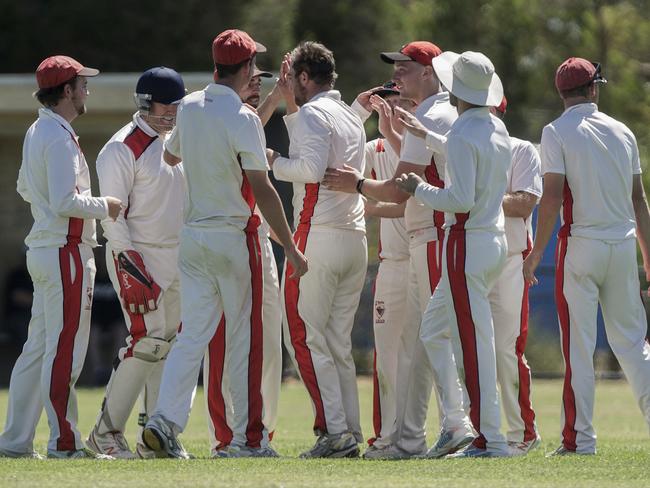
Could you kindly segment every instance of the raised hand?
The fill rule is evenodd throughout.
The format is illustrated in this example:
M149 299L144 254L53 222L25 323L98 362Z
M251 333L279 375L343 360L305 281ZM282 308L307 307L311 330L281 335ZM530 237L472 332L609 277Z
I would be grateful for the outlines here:
M403 173L399 177L395 179L397 186L403 191L412 195L416 192L415 191L419 184L425 182L422 178L416 174L411 172L407 175Z
M427 133L428 132L426 128L414 115L400 107L395 107L396 116L400 121L404 127L408 131L415 136L421 138L425 138Z

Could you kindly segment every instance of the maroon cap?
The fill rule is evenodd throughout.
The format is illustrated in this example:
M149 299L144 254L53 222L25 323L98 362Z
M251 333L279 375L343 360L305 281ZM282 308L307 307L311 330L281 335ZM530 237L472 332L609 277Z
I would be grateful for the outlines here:
M380 55L382 60L387 63L392 64L396 61L414 61L425 66L430 66L432 59L441 54L442 52L440 48L431 42L425 41L413 41L403 46L399 52L384 52Z
M257 53L266 52L266 47L261 44L254 41L246 32L235 29L229 29L219 34L214 40L212 46L212 50L213 60L215 64L226 65L235 65L253 57Z
M499 106L495 107L497 111L505 115L507 107L508 103L506 98L505 95L504 95L502 100Z
M566 91L586 85L592 82L596 82L607 83L600 73L600 64L593 63L583 58L571 57L564 61L559 67L556 72L555 79L556 88L560 91Z
M55 87L68 81L78 75L90 77L95 76L100 72L97 69L84 67L81 63L70 57L62 55L55 55L47 58L41 62L36 71L36 77L39 89L43 89Z
M270 72L261 70L256 66L255 65L254 71L252 77L257 77L272 78L273 76L274 75Z

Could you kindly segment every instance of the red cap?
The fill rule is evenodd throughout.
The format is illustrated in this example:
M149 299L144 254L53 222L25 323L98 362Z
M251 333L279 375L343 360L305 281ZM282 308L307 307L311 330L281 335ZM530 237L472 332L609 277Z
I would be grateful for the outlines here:
M97 69L84 67L81 63L70 57L62 55L55 55L47 58L41 62L36 71L36 77L39 89L43 89L55 87L68 81L78 75L90 77L95 76L100 72Z
M566 91L586 85L592 82L607 82L600 74L600 65L591 62L585 59L576 57L571 57L564 61L559 67L556 72L555 81L556 88L560 91Z
M399 52L387 52L381 53L381 59L385 62L393 65L395 61L414 61L425 66L430 66L432 59L441 54L442 52L440 48L431 42L425 41L413 41L403 46Z
M505 95L504 96L499 106L495 107L497 111L505 115L507 107L508 103L506 98Z
M235 65L253 57L257 53L266 52L266 48L261 44L254 41L246 32L235 29L229 29L219 34L214 40L212 46L212 50L213 60L215 64L228 65Z

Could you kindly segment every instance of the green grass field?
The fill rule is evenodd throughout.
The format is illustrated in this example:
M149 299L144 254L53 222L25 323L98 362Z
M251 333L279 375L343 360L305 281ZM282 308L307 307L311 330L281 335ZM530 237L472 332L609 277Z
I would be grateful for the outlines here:
M80 486L122 487L151 486L159 487L204 486L293 487L315 486L324 487L455 486L483 488L513 486L526 488L555 486L570 487L601 487L650 486L650 440L647 429L626 382L612 381L598 382L597 389L595 423L599 438L597 456L585 457L545 458L544 454L558 446L561 381L537 380L533 386L534 404L543 441L542 447L524 458L508 459L381 461L343 460L304 461L296 459L297 454L312 445L314 438L311 433L312 413L306 392L300 383L292 382L283 385L280 415L274 446L283 457L279 459L210 460L203 394L199 390L188 427L182 438L187 449L200 459L185 461L170 460L101 462L89 460L64 461L54 460L45 461L0 459L0 487L29 486L75 487ZM101 389L79 391L81 432L86 435L92 425L103 394ZM359 379L364 434L370 434L371 383L366 379ZM44 454L48 431L44 416L36 432L36 449ZM431 406L428 431L430 443L434 441L437 420L435 402ZM5 419L7 390L0 391L0 418ZM136 428L136 419L132 417L128 437L133 447Z

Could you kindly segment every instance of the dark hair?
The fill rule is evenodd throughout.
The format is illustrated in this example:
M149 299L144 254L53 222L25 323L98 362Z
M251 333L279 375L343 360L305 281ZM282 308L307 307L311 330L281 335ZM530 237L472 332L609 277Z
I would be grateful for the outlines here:
M63 83L53 87L46 88L42 88L36 91L34 95L40 103L46 107L56 106L63 97L63 93L66 85L71 85L72 89L75 90L79 78L76 76L71 79Z
M310 41L303 41L291 52L292 66L294 71L294 75L297 76L304 72L318 85L325 85L333 87L338 75L335 70L335 60L332 52L321 43Z
M588 98L590 89L594 82L590 82L586 84L569 90L564 90L560 92L561 97L564 99L576 97L581 97Z
M237 64L231 65L215 64L215 67L218 78L227 78L236 75L240 69L247 65L250 65L252 61L252 57Z

